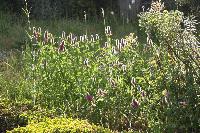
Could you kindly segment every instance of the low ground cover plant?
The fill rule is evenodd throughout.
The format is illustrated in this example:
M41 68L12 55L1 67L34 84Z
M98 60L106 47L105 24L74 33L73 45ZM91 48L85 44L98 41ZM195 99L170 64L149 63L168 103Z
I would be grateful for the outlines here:
M37 123L27 125L26 127L22 127L16 128L14 130L6 132L9 133L25 133L29 132L42 133L78 133L111 133L111 131L102 127L94 125L95 124L90 124L85 120L72 119L68 118L69 119L63 118L56 118L52 119L46 119L45 121Z
M199 73L200 69L199 58L200 53L199 48L199 41L196 34L195 25L196 22L194 18L185 18L181 12L177 11L165 11L162 3L158 2L154 2L151 6L150 10L139 15L139 23L141 28L144 29L147 36L147 40L145 44L140 43L136 35L133 32L121 39L113 39L112 31L110 26L105 26L105 35L101 36L98 34L88 35L87 33L80 36L71 33L67 35L64 31L61 36L55 36L47 31L43 31L40 27L34 27L29 31L30 43L22 53L21 59L22 71L20 76L23 80L17 83L19 86L13 92L13 88L6 88L6 93L3 95L12 101L24 102L22 101L31 101L34 106L40 106L47 109L54 109L63 116L69 116L73 118L77 118L86 119L91 122L111 129L114 131L120 131L125 130L129 131L152 132L198 132L200 125L200 101L199 96L200 92L199 87ZM6 86L6 82L2 85Z

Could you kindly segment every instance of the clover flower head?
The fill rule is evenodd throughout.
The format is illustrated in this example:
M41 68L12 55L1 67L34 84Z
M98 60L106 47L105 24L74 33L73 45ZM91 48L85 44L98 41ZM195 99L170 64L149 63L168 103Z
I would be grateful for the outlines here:
M139 102L137 100L133 99L131 103L131 107L135 109L137 109L139 106Z
M92 102L93 100L93 96L88 93L87 93L85 97L85 98L88 102Z
M65 43L64 39L63 41L61 41L58 51L61 52L63 52L65 47L64 48Z

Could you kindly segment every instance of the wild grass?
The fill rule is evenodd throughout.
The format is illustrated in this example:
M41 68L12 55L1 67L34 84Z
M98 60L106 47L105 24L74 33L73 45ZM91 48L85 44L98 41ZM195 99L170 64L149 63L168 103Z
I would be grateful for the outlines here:
M39 20L31 19L31 25L36 27L40 27L43 29L48 29L48 31L56 35L60 36L63 30L67 33L73 33L77 35L81 35L86 33L86 30L88 34L94 34L98 33L103 35L104 33L104 27L103 20L90 20L90 19L85 22L83 16L83 20L77 19L73 19L65 18L46 20ZM5 12L0 12L0 49L8 49L16 48L18 49L25 44L26 44L27 40L27 36L25 31L27 28L26 19L22 16L16 16L16 15ZM112 30L115 38L122 37L125 35L129 34L131 32L138 32L138 28L137 24L133 23L123 24L123 22L117 21L114 19L106 24L112 26Z

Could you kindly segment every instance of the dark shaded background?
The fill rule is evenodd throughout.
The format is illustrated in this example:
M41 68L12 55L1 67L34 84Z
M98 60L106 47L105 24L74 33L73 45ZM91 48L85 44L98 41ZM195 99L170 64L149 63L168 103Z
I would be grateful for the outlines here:
M101 10L99 9L103 8L106 10L114 11L117 12L118 6L116 1L114 0L29 0L28 2L29 8L31 12L31 17L37 19L45 19L54 18L67 17L71 18L83 17L84 13L85 10L89 16L96 17L101 13ZM21 15L22 13L22 7L24 7L24 0L1 0L0 10L16 13L16 14Z
M117 0L26 0L28 1L29 9L31 9L31 17L35 19L48 19L64 17L73 18L83 18L84 12L85 11L86 11L89 17L92 18L98 18L98 17L101 12L100 8L104 8L105 12L108 13L112 11L116 12L114 13L119 16L119 6ZM3 11L10 12L14 13L18 15L22 15L22 7L24 7L24 0L0 0L0 10ZM200 7L200 0L185 0L179 8L179 10L183 11L185 14L194 13L197 15L200 14L198 10ZM163 0L166 4L167 8L174 9L178 8L177 7L175 0ZM151 0L142 0L142 2L147 8Z

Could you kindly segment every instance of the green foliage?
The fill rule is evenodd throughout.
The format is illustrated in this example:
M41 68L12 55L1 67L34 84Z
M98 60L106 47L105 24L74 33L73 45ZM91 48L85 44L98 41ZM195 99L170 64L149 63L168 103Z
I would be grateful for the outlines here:
M161 77L161 83L159 89L164 88L167 90L163 93L168 96L165 99L165 103L161 102L160 103L155 110L157 113L158 118L154 119L153 124L157 121L161 122L160 125L162 130L169 132L177 131L186 132L198 132L200 124L199 123L199 117L200 99L198 94L200 93L199 88L200 71L199 56L200 55L198 38L195 36L196 32L195 24L197 24L195 18L188 18L184 19L182 13L178 11L173 11L169 12L165 10L162 11L162 3L153 3L151 8L149 12L142 13L140 16L140 26L145 29L147 34L148 38L147 46L155 49L157 56L157 61L159 61L160 67L160 71L164 74L160 75ZM180 26L183 22L184 27ZM154 129L155 123L152 128Z
M59 108L63 114L66 113L71 115L74 117L86 118L93 122L102 124L103 125L122 130L127 128L125 125L129 115L133 115L133 124L137 121L141 123L140 127L146 126L142 124L146 121L133 113L137 110L132 109L131 103L132 101L132 97L138 97L143 101L139 90L138 92L136 86L131 85L131 79L133 75L138 75L135 80L138 80L138 85L142 82L144 82L141 72L137 72L136 68L141 67L144 62L134 50L139 49L137 42L137 38L132 34L121 40L121 44L118 40L111 40L110 35L110 30L107 34L107 42L103 42L103 40L99 39L99 35L90 36L85 35L77 37L72 34L65 36L65 32L60 38L56 38L46 31L44 34L44 40L39 28L37 31L34 27L32 37L33 45L24 52L25 71L27 72L26 76L33 84L32 89L29 94L32 95L32 100L34 104L38 104L50 108ZM126 118L126 121L120 121ZM120 109L116 107L120 105ZM132 94L136 92L139 94Z
M91 35L82 33L83 35L79 36L71 33L68 35L64 32L59 36L55 36L47 31L42 31L40 27L38 28L33 27L31 31L28 31L30 39L30 43L22 53L21 61L22 63L22 72L20 76L22 82L18 82L14 89L7 89L7 82L2 78L4 88L8 91L4 95L9 99L13 101L31 101L33 105L48 109L55 109L60 115L75 118L86 119L94 123L111 129L120 131L125 130L129 131L152 132L198 132L200 124L199 122L200 114L199 81L200 77L199 50L199 41L196 35L195 18L184 18L182 12L178 11L170 11L163 10L163 4L159 2L154 2L151 6L150 10L139 15L139 19L140 26L144 29L147 36L147 40L145 44L139 43L136 35L132 33L120 39L114 39L110 26L106 26L104 35L95 34ZM44 124L39 119L38 123ZM12 80L11 84L16 82Z
M6 100L8 99L1 99L0 97L0 132L4 133L5 132L7 131L5 130L11 130L15 128L15 127L22 126L26 125L28 122L25 118L26 117L20 117L20 111L21 113L20 109L26 106L17 106L13 105L11 106L7 105L10 103Z
M25 127L23 127L15 128L15 129L11 131L7 131L7 133L25 133L29 132L42 133L61 133L59 132L65 133L69 133L67 132L74 133L110 133L112 132L108 129L98 126L97 126L93 124L89 124L86 120L82 120L67 118L69 119L63 118L55 118L53 119L46 119L45 121L33 124L30 124Z
M21 44L25 43L25 37L26 35L24 31L23 22L21 17L11 14L4 12L0 12L0 44L0 49L8 49L12 47L13 48L19 48Z

